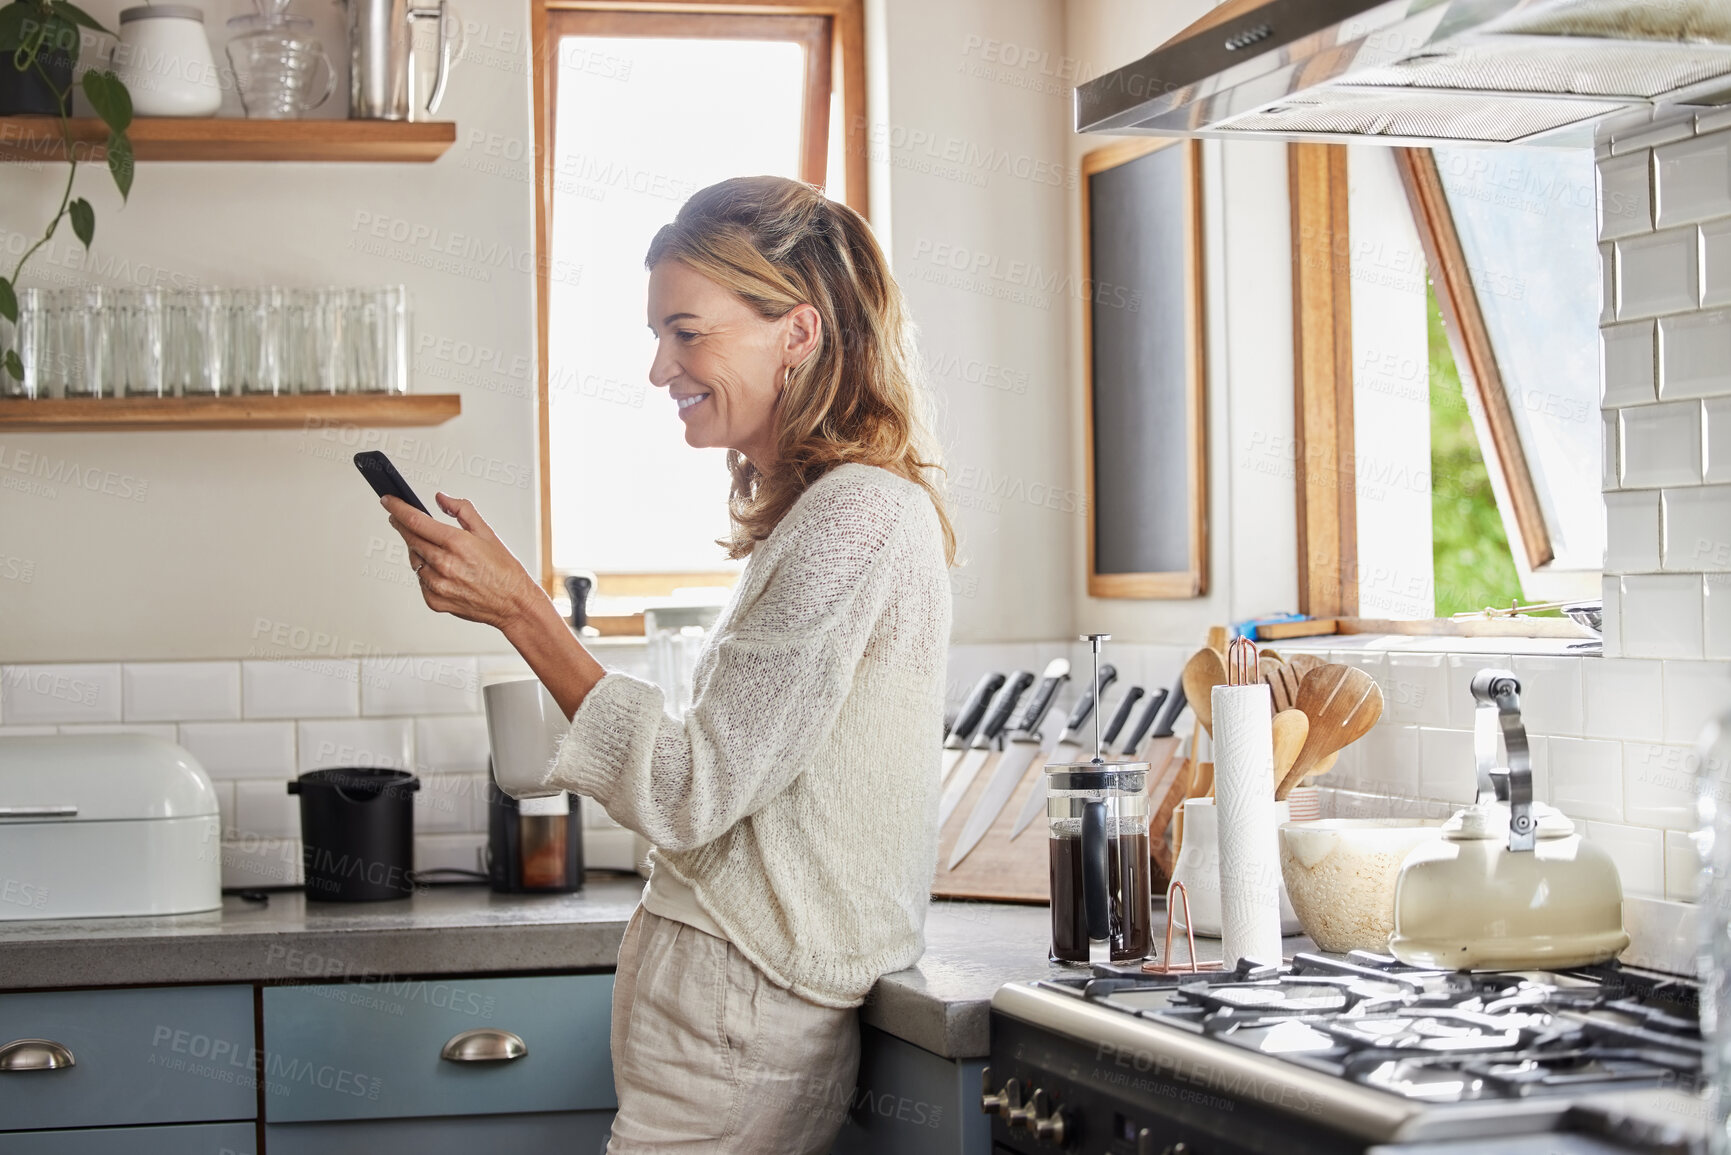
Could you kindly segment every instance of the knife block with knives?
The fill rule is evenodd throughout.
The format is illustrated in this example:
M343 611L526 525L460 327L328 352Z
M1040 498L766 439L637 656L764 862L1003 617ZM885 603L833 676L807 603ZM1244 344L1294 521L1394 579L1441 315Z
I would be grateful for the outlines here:
M959 744L971 747L972 769L948 756L959 746L953 732L946 748L946 766L956 766L945 777L945 805L940 806L939 858L931 893L939 898L1048 903L1050 869L1045 809L1046 764L1072 762L1093 756L1093 729L1083 730L1118 673L1110 664L1100 667L1098 684L1083 691L1054 746L1048 750L1040 735L1041 726L1068 673L1067 662L1049 665L1026 710L1012 723L1001 721L994 732L989 723L1014 711L1018 694L1015 678L1002 686L976 736ZM1118 757L1130 757L1149 735L1147 755L1151 793L1163 779L1167 790L1177 769L1176 738L1171 736L1171 724L1183 707L1182 690L1157 692L1130 721L1144 691L1132 686L1120 699L1101 734L1102 748L1110 747L1124 734ZM958 715L958 729L968 718L973 697ZM1001 747L977 754L982 745Z

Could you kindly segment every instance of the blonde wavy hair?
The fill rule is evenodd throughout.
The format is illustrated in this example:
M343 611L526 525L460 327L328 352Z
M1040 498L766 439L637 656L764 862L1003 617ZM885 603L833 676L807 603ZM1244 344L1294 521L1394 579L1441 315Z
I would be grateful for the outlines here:
M791 372L774 410L775 463L762 473L736 450L729 450L731 538L718 542L735 559L750 555L810 485L840 464L857 463L882 467L923 487L931 497L943 528L947 562L954 564L957 538L931 473L942 469L933 448L914 371L913 331L902 294L866 221L854 210L830 200L811 184L763 175L726 180L696 192L654 237L644 263L649 269L668 259L679 261L728 290L767 320L778 320L799 304L810 304L822 318L819 349Z

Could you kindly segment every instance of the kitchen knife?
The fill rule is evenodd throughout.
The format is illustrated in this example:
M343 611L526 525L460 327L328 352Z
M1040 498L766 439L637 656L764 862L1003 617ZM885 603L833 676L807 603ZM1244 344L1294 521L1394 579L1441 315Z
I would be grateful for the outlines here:
M1162 689L1149 698L1135 721L1130 727L1117 753L1121 757L1127 758L1132 757L1146 735L1153 726L1156 719L1161 716L1163 707L1169 696L1169 691Z
M1110 664L1101 666L1097 691L1085 691L1067 722L1064 730L1046 763L1074 761L1081 748L1080 730L1092 713L1096 700L1116 680L1117 670ZM1044 807L1046 795L1045 778L1043 772L1031 790L1008 836L1013 840L1028 826ZM1109 745L1132 705L1143 693L1140 687L1131 687L1102 736L1102 748Z
M940 829L957 805L982 766L991 759L996 741L1007 725L1022 694L1034 682L1034 676L1030 671L1020 670L1014 672L998 693L967 750L958 763L955 772L946 784L940 800L939 821Z
M1042 727L1047 713L1060 688L1068 679L1068 662L1057 658L1048 668L985 788L957 838L948 868L954 870L988 832L1000 812L1018 787L1029 766L1043 749Z
M965 752L979 725L993 696L1003 685L1006 679L1002 673L988 673L983 675L961 707L945 740L940 781L947 778Z

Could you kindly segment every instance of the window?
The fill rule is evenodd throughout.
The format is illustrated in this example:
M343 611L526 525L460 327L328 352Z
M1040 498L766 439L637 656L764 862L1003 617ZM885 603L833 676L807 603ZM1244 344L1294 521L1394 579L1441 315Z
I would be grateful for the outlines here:
M1589 150L1380 149L1301 144L1290 146L1297 371L1298 496L1301 608L1310 615L1399 621L1510 603L1595 598L1604 543L1598 404L1600 286L1593 159Z
M725 450L691 450L669 400L646 379L655 344L646 326L644 255L654 234L694 191L729 176L771 174L812 181L863 209L863 173L850 172L844 132L847 97L864 95L836 73L849 69L842 43L859 43L858 0L812 14L764 15L717 12L545 11L544 48L536 53L542 101L539 208L543 479L542 578L552 593L571 570L596 571L600 598L655 596L682 586L730 584L741 563L728 562L714 542L727 534Z

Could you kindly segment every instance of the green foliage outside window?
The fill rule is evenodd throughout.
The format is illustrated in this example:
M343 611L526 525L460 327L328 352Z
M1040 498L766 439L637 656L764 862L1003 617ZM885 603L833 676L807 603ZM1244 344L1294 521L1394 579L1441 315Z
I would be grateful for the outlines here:
M1436 612L1438 618L1491 606L1507 606L1522 596L1519 578L1466 401L1435 294L1431 291L1428 296L1433 542Z

